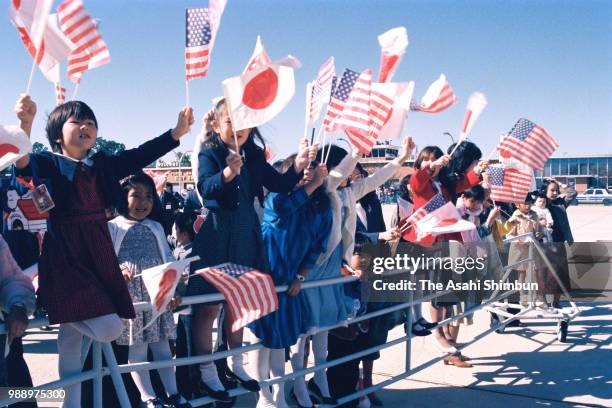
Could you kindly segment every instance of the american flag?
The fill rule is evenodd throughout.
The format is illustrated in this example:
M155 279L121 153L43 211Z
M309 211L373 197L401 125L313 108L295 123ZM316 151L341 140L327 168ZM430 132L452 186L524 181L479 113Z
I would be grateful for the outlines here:
M445 77L442 74L441 77L431 85L422 100L420 104L415 101L411 102L410 110L431 113L438 113L450 107L458 102L458 100ZM427 101L430 91L435 89L435 93L432 98L432 101ZM441 81L441 87L439 91L435 88L440 87L438 81Z
M55 85L55 93L56 105L60 105L64 103L65 101L66 88L61 86L61 84L57 83Z
M338 130L335 120L341 113L354 85L359 77L359 73L356 72L346 68L340 80L334 88L330 98L330 101L325 115L323 121L324 130L327 132L334 132Z
M217 266L202 269L197 272L223 294L233 318L232 331L236 331L250 323L278 309L278 300L274 284L270 275L266 274L245 266L229 263L225 263Z
M490 176L491 198L494 201L517 203L523 203L530 189L532 180L532 173L521 171L517 169L502 166L491 166L487 167L487 172Z
M370 152L378 137L383 126L387 120L394 103L394 95L385 95L385 88L379 87L372 83L372 70L368 69L360 75L351 92L340 115L336 120L338 127L344 130L352 144L362 152L366 154Z
M534 169L542 169L545 163L552 154L559 146L556 140L546 132L546 130L527 119L521 118L516 123L508 135L503 138L497 148L503 157L512 157Z
M333 78L335 78L335 72L334 57L332 56L320 67L317 77L313 84L309 110L309 123L314 123L319 117L320 111L324 103L329 99L331 95Z
M85 9L81 0L64 0L57 8L61 31L77 46L68 57L68 77L75 83L79 83L84 71L98 67L110 62L110 54L107 46L97 29L97 24L90 16Z
M208 8L186 8L186 44L185 57L186 79L191 80L200 77L206 76L208 71L210 47L212 36L212 30L210 22L210 14Z
M441 192L439 192L423 206L417 210L408 218L407 222L412 223L416 223L423 218L428 214L445 205L446 204L446 200Z

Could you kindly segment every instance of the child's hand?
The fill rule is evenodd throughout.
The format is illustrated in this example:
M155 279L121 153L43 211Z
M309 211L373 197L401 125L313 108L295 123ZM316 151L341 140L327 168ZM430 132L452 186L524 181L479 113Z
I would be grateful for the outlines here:
M495 220L500 217L501 209L499 206L495 206L490 212L488 217L487 219L487 223L488 225L492 225L494 220Z
M238 154L234 153L230 153L227 157L226 159L226 163L231 172L233 176L240 174L240 170L243 165L243 161L241 156Z
M387 241L391 241L397 239L400 235L398 227L395 227L395 228L379 233L378 238L380 240Z
M535 232L535 237L538 241L539 240L543 237L543 233L539 232Z
M325 164L320 164L319 166L314 169L314 173L311 182L318 187L322 185L328 176L328 172L327 167Z
M13 339L21 336L25 331L27 327L28 323L28 319L26 309L22 306L17 305L13 305L5 319L5 322L7 330L7 338L9 345Z
M300 141L297 155L295 159L294 165L296 173L301 173L308 165L311 160L309 157L311 156L311 149L309 146L308 140L306 138L302 138ZM314 157L316 159L316 152Z
M483 160L474 167L474 171L478 174L482 174L487 168L489 165L489 160Z
M168 305L167 307L170 312L180 305L182 301L182 297L180 295L176 294L171 300Z
M22 130L24 125L28 126L30 129L34 119L37 111L37 107L35 102L31 100L30 95L22 94L16 104L14 109L17 116L21 123ZM26 133L30 133L27 130Z
M191 126L195 121L192 108L185 106L179 113L177 122L176 126L172 131L172 137L178 141L181 137L190 132Z
M287 294L290 296L296 296L298 295L301 288L301 282L296 279L292 281L287 290Z
M126 282L128 282L132 280L133 274L130 270L129 268L124 266L121 270L123 277Z
M211 108L205 115L203 119L205 127L206 132L209 132L213 130L212 123L214 119L215 115L215 109Z
M402 146L402 148L399 154L396 159L399 163L399 164L403 164L410 156L415 147L415 144L411 136L406 136L403 141Z
M430 168L433 173L436 169L437 169L445 167L449 164L450 158L451 157L447 154L442 156L436 160L430 163Z

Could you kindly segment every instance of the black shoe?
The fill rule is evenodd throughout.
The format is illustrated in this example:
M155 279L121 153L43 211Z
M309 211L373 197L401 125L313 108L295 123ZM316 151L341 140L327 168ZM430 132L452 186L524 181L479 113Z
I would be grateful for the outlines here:
M412 333L413 335L421 337L430 335L432 332L417 322L412 325ZM422 327L424 327L420 330L416 330L416 328L414 328L418 325Z
M201 391L212 398L224 402L231 402L231 398L227 390L214 390L211 388L200 379L198 387Z
M426 329L430 330L436 326L437 326L437 323L435 323L429 322L422 317L421 318L417 320L417 323Z
M191 404L188 402L181 402L182 397L180 393L176 393L178 394L171 395L168 399L168 401L171 407L178 408L192 408Z
M259 392L261 388L260 387L257 380L253 379L245 380L241 378L229 369L228 370L227 368L226 373L229 377L233 378L239 382L246 390L253 392Z
M144 402L140 401L140 408L166 408L166 405L158 398L153 398Z
M517 319L510 322L505 326L510 327L520 327L521 325L521 321L518 319Z
M311 399L311 405L307 407L300 404L295 394L293 387L292 387L290 391L290 398L295 404L299 408L313 408L315 407Z
M327 405L337 405L337 399L330 397L324 397L320 389L312 377L308 382L308 389L314 396L316 400L315 403Z

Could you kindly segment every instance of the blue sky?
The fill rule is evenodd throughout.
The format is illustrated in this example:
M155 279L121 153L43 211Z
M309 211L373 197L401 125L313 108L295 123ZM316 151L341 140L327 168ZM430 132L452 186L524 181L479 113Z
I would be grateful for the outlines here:
M496 1L492 0L454 1L430 0L415 1L333 0L327 1L229 0L219 28L208 77L190 82L191 102L199 121L178 150L190 150L201 123L200 118L210 108L210 100L222 93L221 80L241 72L251 53L258 33L273 60L290 53L302 61L303 67L296 72L296 94L285 110L269 123L261 127L262 133L281 157L293 151L303 130L305 83L315 77L319 66L331 55L335 55L337 72L347 67L359 71L371 67L377 73L380 53L376 36L388 29L399 26L407 27L410 44L393 80L416 82L415 95L419 99L433 80L444 72L460 100L457 105L439 114L410 114L405 129L415 138L417 145L437 144L446 149L451 140L443 132L459 133L467 99L474 90L485 93L489 103L472 130L470 138L487 154L494 146L501 132L507 132L519 117L526 117L547 129L562 144L557 154L612 153L612 46L612 1ZM184 8L208 5L207 1L159 0L84 0L91 15L101 20L100 30L110 49L112 60L110 64L85 73L78 96L93 108L100 125L99 136L135 146L173 126L179 109L185 102L184 71ZM0 43L4 62L0 68L2 74L0 124L14 124L13 104L26 85L32 61L7 17L0 24ZM39 114L34 126L33 140L44 142L44 116L54 108L53 86L37 71L31 92L39 107ZM71 96L73 86L66 80L64 67L63 82Z

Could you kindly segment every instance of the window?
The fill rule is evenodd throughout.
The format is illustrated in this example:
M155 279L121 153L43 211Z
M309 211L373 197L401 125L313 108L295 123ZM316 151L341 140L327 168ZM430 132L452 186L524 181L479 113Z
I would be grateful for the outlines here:
M550 161L547 161L544 166L544 176L546 177L550 177L551 175L551 165Z
M584 194L585 195L591 195L593 194L593 190L589 189L585 191Z
M560 159L559 164L560 167L559 171L559 175L568 175L568 168L569 160L567 159Z
M597 159L591 158L589 160L589 175L593 176L597 176Z
M584 175L588 175L588 163L586 158L581 158L583 159L579 159L579 173L577 174Z
M598 195L603 195L603 190L599 189L595 191L595 194Z
M570 159L569 162L569 175L577 175L578 173L578 160L576 159Z
M551 175L554 177L561 175L560 170L560 164L558 159L550 159L549 161L551 165Z

